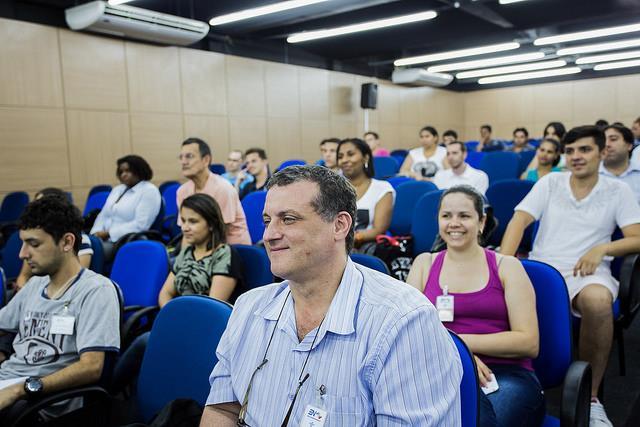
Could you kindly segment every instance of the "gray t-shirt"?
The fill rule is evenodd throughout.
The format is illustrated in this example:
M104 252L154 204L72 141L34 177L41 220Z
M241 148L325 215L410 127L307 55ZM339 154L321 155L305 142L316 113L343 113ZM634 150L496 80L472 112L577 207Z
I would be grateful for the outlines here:
M49 281L49 276L33 276L28 283L4 308L0 309L0 330L17 334L13 342L14 354L0 365L0 380L31 376L45 376L62 369L78 361L81 353L88 351L118 351L120 344L119 328L120 324L120 307L115 287L108 278L84 268L78 277L59 299L53 300L48 298L46 291ZM51 332L53 316L72 316L74 320L72 335Z

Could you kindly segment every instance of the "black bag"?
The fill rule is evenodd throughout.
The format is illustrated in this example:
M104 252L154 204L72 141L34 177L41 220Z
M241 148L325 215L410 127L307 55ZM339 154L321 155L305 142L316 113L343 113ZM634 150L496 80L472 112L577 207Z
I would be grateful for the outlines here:
M391 276L401 281L405 282L409 272L413 261L413 236L394 236L378 235L376 238L376 247L374 255L383 260L389 269Z

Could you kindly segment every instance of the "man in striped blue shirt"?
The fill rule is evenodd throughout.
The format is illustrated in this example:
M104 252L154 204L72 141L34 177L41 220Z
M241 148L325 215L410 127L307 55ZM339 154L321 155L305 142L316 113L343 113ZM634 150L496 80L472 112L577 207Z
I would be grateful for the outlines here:
M460 389L462 370L458 352L430 302L415 289L388 276L355 264L347 257L354 241L353 220L356 210L356 192L344 178L320 166L293 166L276 173L269 182L264 214L264 239L271 261L272 273L287 280L250 291L239 298L217 350L218 362L210 376L211 389L201 424L206 427L238 426L461 426Z

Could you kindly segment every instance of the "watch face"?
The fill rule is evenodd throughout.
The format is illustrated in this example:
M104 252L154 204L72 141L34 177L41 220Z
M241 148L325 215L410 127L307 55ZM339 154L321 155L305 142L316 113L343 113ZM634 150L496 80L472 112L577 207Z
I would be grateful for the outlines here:
M28 378L25 382L25 383L24 387L26 392L31 393L36 393L42 390L42 382L40 378Z

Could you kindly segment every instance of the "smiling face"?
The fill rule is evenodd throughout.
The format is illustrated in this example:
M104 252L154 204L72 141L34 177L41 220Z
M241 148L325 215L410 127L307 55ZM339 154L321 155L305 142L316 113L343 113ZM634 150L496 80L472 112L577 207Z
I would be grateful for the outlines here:
M559 142L560 142L560 138L556 133L556 131L554 127L552 126L548 126L545 130L544 134L544 138L548 138L553 139Z
M64 257L64 253L73 250L73 243L75 239L71 233L64 235L57 244L54 240L53 237L40 228L28 229L18 231L20 238L23 242L19 255L20 259L26 261L33 275L40 276L51 275L58 271L63 263Z
M439 233L449 249L456 249L461 250L466 249L473 245L478 245L478 237L484 225L484 216L481 220L475 208L473 201L470 196L459 192L454 192L445 196L441 202L440 208L438 214L438 219Z
M271 270L274 275L298 283L303 283L308 280L316 279L323 274L323 269L326 265L325 261L336 255L336 251L344 253L344 240L340 243L336 244L336 228L333 221L326 222L315 210L311 203L317 198L319 187L316 183L308 181L300 181L289 185L272 187L267 193L263 215L265 226L263 238L271 263Z
M182 207L180 210L180 216L182 224L181 227L185 241L190 245L195 246L201 245L206 243L212 239L212 231L205 218L195 211L186 207Z
M264 171L266 172L267 161L266 159L262 159L258 153L251 153L246 155L246 164L247 172L254 176L257 176Z
M201 157L198 144L193 143L184 145L181 148L181 152L179 156L180 163L183 176L190 179L199 175L203 170L208 169L211 159L208 155Z
M604 151L600 151L593 137L578 138L574 143L566 144L564 149L567 164L572 173L572 175L579 179L583 179L591 177L598 174L599 165L604 156Z
M356 146L356 145L350 142L346 142L341 145L338 154L337 152L338 164L342 171L344 176L348 179L352 179L359 176L364 173L364 166L369 160L368 155L363 155L361 151Z

